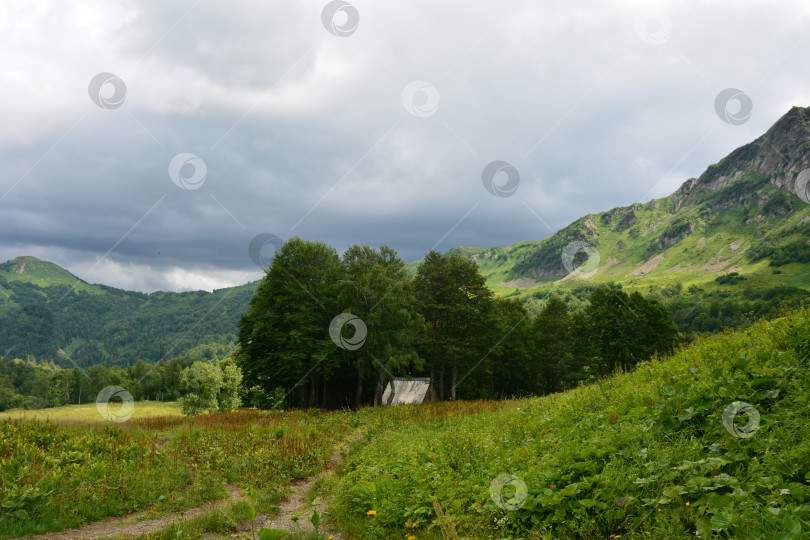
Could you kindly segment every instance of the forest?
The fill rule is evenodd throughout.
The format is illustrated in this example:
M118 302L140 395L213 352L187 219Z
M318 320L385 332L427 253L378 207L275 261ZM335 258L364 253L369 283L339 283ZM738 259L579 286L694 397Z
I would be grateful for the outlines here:
M617 286L593 288L583 309L572 312L565 301L552 295L535 314L520 300L493 296L475 262L456 254L429 252L413 277L409 277L398 254L389 247L352 246L340 257L335 249L323 243L291 238L280 248L239 324L237 348L234 357L242 371L247 392L263 406L311 407L330 408L379 404L386 383L394 377L431 377L431 399L448 400L542 395L560 391L619 370L631 370L641 359L672 353L681 336L664 304L635 292L628 295ZM338 321L355 321L336 327Z

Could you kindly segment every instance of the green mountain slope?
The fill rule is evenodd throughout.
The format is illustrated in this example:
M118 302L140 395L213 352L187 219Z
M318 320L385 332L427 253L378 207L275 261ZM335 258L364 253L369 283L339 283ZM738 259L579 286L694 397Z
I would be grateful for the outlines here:
M0 265L0 356L21 357L26 354L45 359L53 359L65 367L76 365L82 367L97 363L112 364L127 364L141 358L151 362L178 356L193 356L202 357L227 354L233 346L237 322L256 289L256 283L218 290L212 293L202 291L181 293L158 292L147 294L85 283L57 265L31 257L20 257Z
M501 295L518 291L524 295L590 283L618 282L630 288L681 283L685 286L710 282L720 274L735 272L756 280L766 276L768 283L810 288L810 275L807 265L810 260L810 206L793 192L799 172L810 168L810 108L794 107L764 135L711 166L698 178L688 179L672 196L585 216L541 241L519 243L508 247L451 249L477 261L490 286ZM564 264L566 247L573 256L573 274ZM592 252L576 247L585 245L593 246ZM409 266L413 272L418 264L417 260ZM773 267L779 267L779 273L773 274Z

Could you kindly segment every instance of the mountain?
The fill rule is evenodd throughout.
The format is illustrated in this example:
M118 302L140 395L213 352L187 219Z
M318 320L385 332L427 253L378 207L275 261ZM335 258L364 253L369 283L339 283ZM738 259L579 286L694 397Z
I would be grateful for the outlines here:
M228 354L233 347L237 322L257 287L257 282L235 287L217 290L212 293L202 291L179 293L158 292L147 294L87 283L55 264L26 255L0 265L0 356L17 356L32 355L37 358L54 360L63 367L83 367L98 363L127 365L139 358L152 362L179 356L204 358Z
M496 294L521 297L528 303L541 302L552 293L559 293L575 308L595 285L611 283L661 297L683 330L711 331L740 323L745 316L767 316L806 300L810 286L810 205L795 194L798 176L810 167L810 108L794 107L762 136L707 168L700 177L689 179L671 196L584 216L544 240L490 248L457 247L449 250L475 260ZM234 345L237 322L255 292L258 282L212 292L146 294L86 283L58 265L31 257L20 257L0 265L0 355L52 359L61 365L128 364L139 358L152 362L179 356L203 358L228 354ZM406 265L414 273L420 260Z
M781 284L805 289L810 288L810 243L810 205L795 194L799 174L810 168L810 108L794 107L760 138L739 148L706 170L700 177L689 179L670 196L582 217L549 237L536 242L523 242L507 247L483 248L456 248L450 249L476 261L496 293L526 296L590 284L617 282L629 288L669 285L678 282L684 286L705 284L724 274L736 272L752 283ZM569 256L574 256L571 267L584 266L571 273L563 261L567 246ZM417 261L408 265L412 271L419 265Z

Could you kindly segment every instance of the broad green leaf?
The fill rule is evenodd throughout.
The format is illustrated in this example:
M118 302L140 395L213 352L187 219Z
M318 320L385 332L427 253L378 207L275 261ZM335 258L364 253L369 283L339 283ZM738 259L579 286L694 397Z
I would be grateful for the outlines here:
M288 531L277 529L272 529L262 528L259 532L259 536L260 540L278 540L290 534Z
M732 522L732 518L724 513L719 513L712 516L710 522L712 530L719 531L724 529L728 527Z

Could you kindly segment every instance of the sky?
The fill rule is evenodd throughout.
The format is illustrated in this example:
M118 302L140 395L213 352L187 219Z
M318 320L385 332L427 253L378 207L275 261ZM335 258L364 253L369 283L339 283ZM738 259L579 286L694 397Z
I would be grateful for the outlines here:
M323 241L341 252L352 244L389 245L407 262L456 246L501 246L543 239L581 216L667 195L736 148L758 137L794 105L810 106L810 4L804 0L650 1L353 1L56 1L5 0L0 5L0 261L27 254L58 263L86 281L139 291L216 289L259 279L276 246L292 236Z

